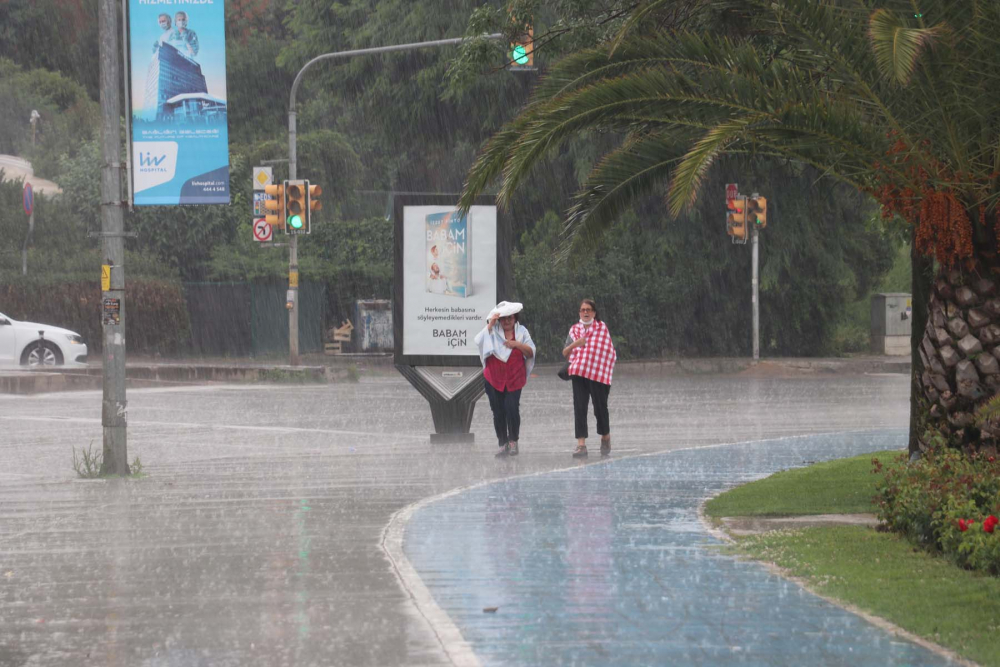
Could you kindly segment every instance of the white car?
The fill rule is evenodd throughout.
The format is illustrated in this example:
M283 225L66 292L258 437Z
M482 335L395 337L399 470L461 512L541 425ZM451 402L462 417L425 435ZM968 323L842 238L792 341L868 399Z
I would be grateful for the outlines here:
M13 320L0 312L0 365L49 366L86 366L88 350L81 336L77 333L63 328L36 323Z

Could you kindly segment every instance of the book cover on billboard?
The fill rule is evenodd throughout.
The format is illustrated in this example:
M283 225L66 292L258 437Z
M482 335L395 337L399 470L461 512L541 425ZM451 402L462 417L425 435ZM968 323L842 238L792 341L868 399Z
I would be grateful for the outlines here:
M451 212L427 214L425 224L426 249L427 253L426 268L426 292L464 298L471 295L471 262L472 252L470 234L471 228L469 215L461 215L456 211Z

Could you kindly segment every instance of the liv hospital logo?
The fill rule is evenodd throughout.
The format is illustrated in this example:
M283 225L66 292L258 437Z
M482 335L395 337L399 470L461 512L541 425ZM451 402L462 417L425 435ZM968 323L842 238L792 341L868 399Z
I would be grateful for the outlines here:
M177 162L178 146L177 142L133 142L133 168L136 192L142 191L170 181L174 178Z

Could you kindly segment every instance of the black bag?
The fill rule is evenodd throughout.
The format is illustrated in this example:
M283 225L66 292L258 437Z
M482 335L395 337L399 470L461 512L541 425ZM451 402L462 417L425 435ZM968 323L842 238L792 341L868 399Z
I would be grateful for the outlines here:
M558 377L565 381L570 381L571 377L569 374L569 369L570 365L567 361L563 366L557 373Z

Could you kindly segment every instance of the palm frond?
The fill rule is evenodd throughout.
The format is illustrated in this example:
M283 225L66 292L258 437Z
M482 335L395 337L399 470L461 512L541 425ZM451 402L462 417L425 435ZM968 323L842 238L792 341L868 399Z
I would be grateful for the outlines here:
M557 256L563 259L573 252L593 248L606 229L641 197L651 194L665 181L682 153L683 142L679 132L634 135L621 146L607 155L595 166L567 214L562 241Z
M882 74L901 85L909 83L920 55L931 43L945 32L944 27L940 25L928 28L915 28L908 26L900 15L883 8L875 11L871 16L869 29L876 61Z
M623 24L614 38L611 43L610 52L614 53L639 24L647 18L652 13L672 0L650 0L649 2L635 10Z

